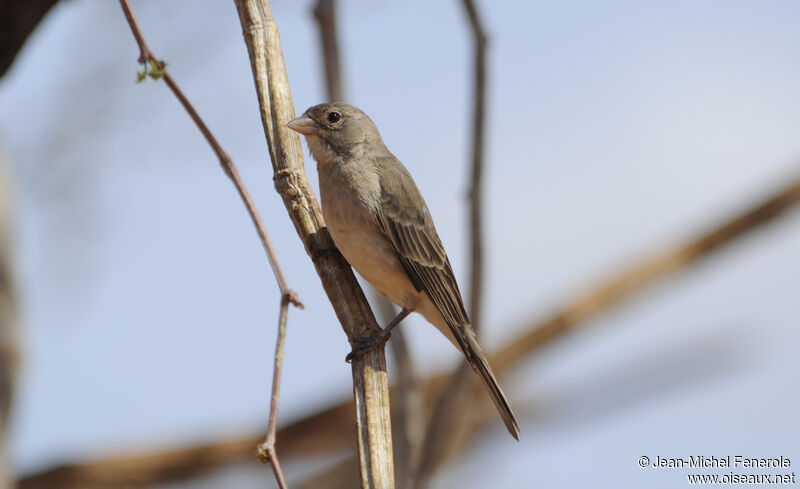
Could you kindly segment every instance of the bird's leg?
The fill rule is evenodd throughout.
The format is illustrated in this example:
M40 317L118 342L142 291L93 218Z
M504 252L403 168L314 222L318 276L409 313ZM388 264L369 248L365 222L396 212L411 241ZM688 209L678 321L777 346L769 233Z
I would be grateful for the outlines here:
M411 313L405 306L389 323L385 328L373 335L365 338L354 338L353 341L358 344L353 349L346 357L346 362L351 362L353 358L360 355L385 342L391 334L391 331L405 318Z

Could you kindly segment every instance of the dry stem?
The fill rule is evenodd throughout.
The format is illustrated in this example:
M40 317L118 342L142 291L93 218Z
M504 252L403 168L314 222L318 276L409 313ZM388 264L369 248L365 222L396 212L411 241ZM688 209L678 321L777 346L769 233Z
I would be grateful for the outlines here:
M335 247L323 221L321 211L304 172L302 152L299 137L285 126L295 116L277 27L267 0L235 0L251 62L262 119L274 172L275 189L281 195L298 234L314 264L329 299L352 345L357 338L369 336L381 331L350 267ZM352 363L358 444L362 488L394 488L394 479L388 382L383 348L376 348L355 359Z

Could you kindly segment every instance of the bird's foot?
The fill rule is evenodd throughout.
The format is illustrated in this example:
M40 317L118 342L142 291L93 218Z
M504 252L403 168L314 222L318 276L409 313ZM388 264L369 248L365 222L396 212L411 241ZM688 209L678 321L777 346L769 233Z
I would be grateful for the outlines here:
M371 350L385 343L391 335L390 331L382 330L370 336L360 337L354 337L352 340L353 348L350 353L348 353L345 359L346 363L351 363L353 359L361 356Z
M351 363L353 359L362 355L368 351L384 344L390 336L392 331L410 312L405 306L390 323L384 328L371 336L363 337L355 337L351 340L354 346L352 351L345 358L346 362Z

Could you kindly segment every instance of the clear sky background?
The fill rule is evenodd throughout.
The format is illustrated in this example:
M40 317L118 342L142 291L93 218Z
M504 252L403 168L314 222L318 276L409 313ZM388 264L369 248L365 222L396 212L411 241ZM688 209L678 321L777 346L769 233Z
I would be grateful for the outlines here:
M199 133L163 83L134 84L138 52L116 1L60 1L34 34L0 87L0 149L7 155L15 183L15 239L25 349L11 438L13 462L22 471L59 462L250 433L265 423L278 304L278 291L246 211ZM630 261L673 246L749 206L800 173L800 2L672 1L478 2L490 36L489 112L485 179L487 272L483 343L490 350ZM800 214L797 210L687 272L660 284L538 355L504 385L521 420L522 442L512 444L500 421L436 479L436 487L681 487L685 471L637 467L639 455L791 457L793 472L800 466L797 377L800 330ZM422 190L464 290L468 275L466 194L471 98L471 37L459 2L342 0L339 16L347 98L372 116L391 151L406 164ZM298 291L308 310L291 310L280 415L285 423L352 393L347 342L274 188L247 55L233 1L195 2L133 0L132 5L148 41L238 165L264 217L291 287ZM297 113L324 99L323 78L310 2L275 1L272 8L279 26ZM405 324L418 372L428 374L455 365L460 354L419 316ZM315 165L307 158L308 173L316 186Z

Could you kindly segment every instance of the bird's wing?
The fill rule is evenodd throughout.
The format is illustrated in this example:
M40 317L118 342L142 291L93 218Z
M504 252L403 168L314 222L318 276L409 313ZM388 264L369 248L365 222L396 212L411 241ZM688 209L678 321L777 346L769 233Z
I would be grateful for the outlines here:
M470 324L450 263L423 198L405 167L393 157L386 157L377 163L383 167L380 173L382 193L376 214L380 228L390 241L412 283L418 291L424 291L435 305L452 329L457 325ZM458 332L454 331L456 337L461 344Z
M393 157L379 159L382 194L376 213L378 224L392 244L397 255L411 281L418 291L424 291L442 315L470 365L482 378L509 432L517 440L519 427L509 403L491 369L470 325L453 272L426 205L412 179L400 162Z

